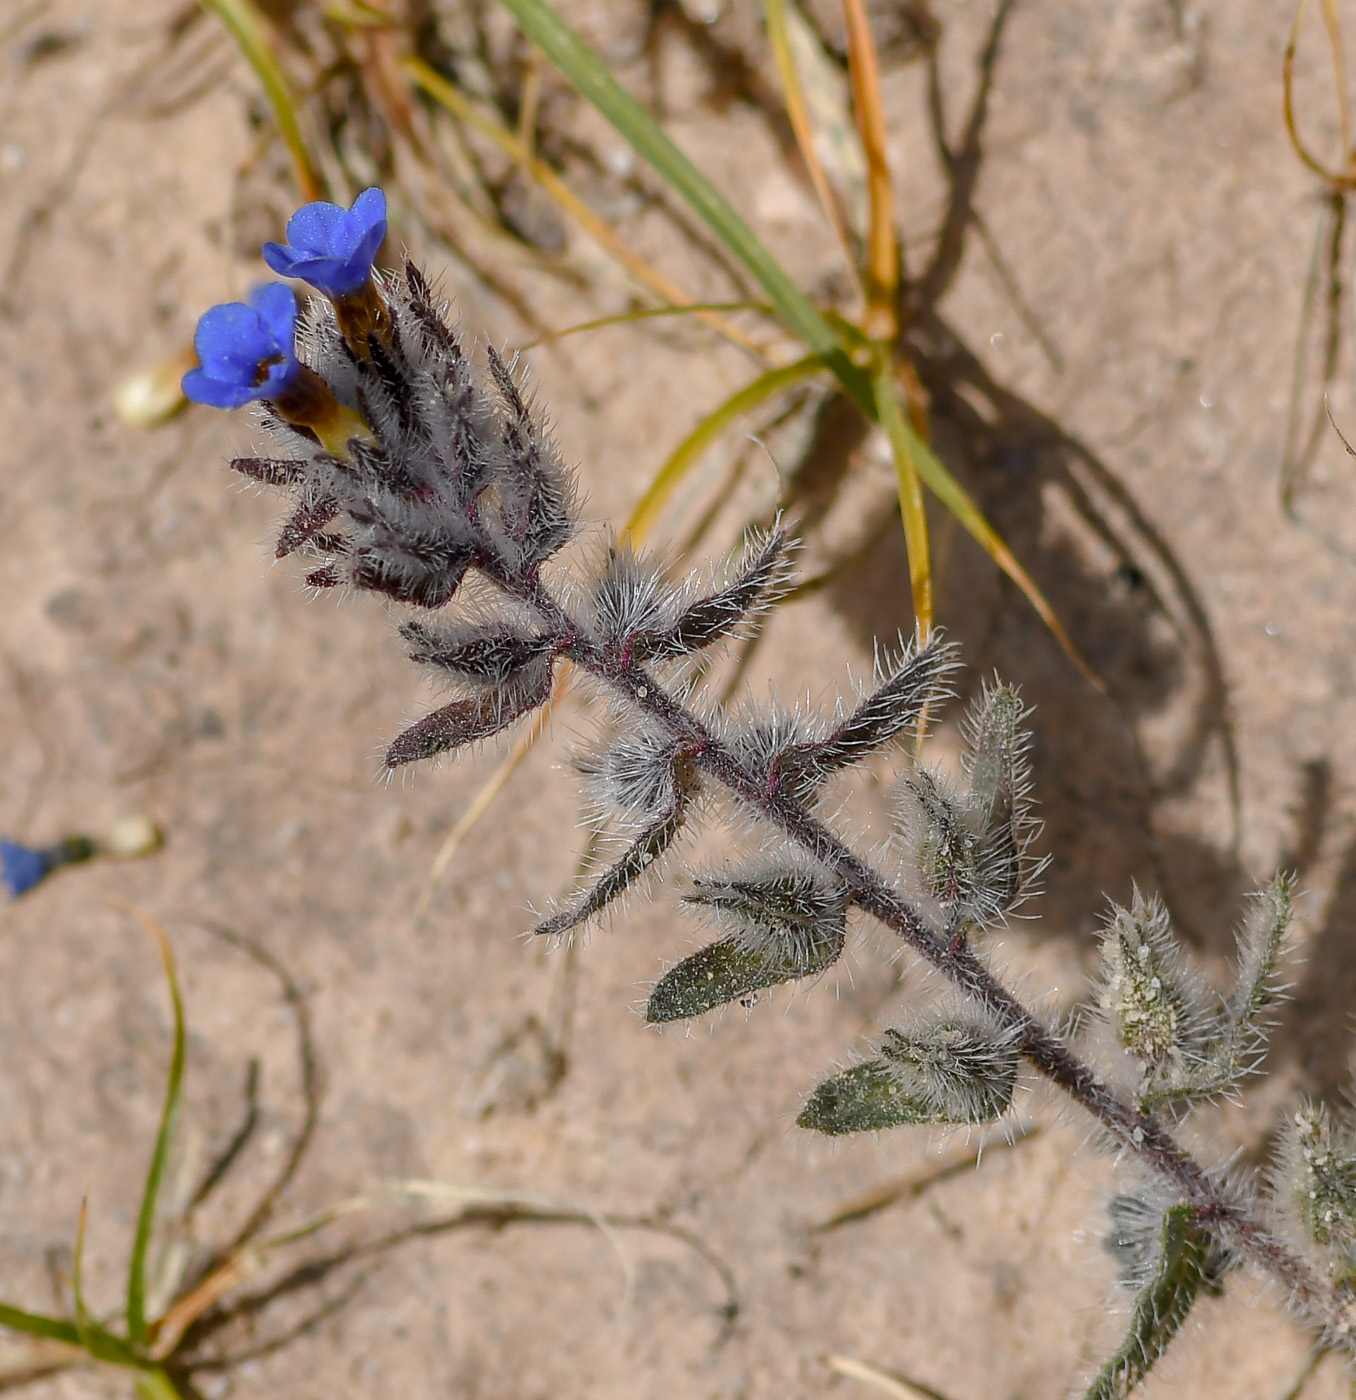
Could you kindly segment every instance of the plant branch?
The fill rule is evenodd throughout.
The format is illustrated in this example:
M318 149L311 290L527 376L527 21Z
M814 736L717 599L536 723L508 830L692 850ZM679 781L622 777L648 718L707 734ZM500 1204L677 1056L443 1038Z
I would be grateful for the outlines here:
M1120 1148L1171 1183L1197 1215L1235 1249L1284 1284L1293 1300L1323 1324L1332 1338L1348 1351L1356 1350L1352 1320L1346 1303L1304 1260L1275 1237L1244 1204L1211 1178L1155 1117L1129 1105L996 978L973 949L947 937L799 802L759 776L645 669L620 652L596 645L539 581L519 594L538 610L575 665L627 699L680 745L695 765L845 882L856 905L892 930L1013 1035L1016 1046L1034 1068L1087 1111Z

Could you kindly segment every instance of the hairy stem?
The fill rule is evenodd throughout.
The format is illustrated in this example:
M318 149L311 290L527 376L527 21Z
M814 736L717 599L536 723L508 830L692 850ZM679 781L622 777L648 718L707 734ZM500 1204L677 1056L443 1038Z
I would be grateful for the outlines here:
M892 930L965 993L983 1005L1001 1027L1012 1032L1019 1049L1032 1066L1086 1110L1120 1148L1172 1183L1186 1202L1236 1250L1283 1283L1294 1302L1320 1322L1337 1345L1356 1353L1353 1322L1343 1298L1208 1174L1155 1117L1128 1104L1003 985L972 950L947 938L884 879L798 802L761 779L656 680L630 658L591 643L539 582L527 597L566 645L563 652L579 667L625 697L684 748L696 765L844 881L857 905Z

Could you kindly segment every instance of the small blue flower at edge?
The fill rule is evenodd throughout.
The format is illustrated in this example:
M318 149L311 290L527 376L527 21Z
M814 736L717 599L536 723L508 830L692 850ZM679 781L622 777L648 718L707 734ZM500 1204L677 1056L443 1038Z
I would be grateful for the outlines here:
M29 848L0 838L0 881L7 889L11 898L17 898L36 886L56 865L49 852Z
M383 191L375 186L360 193L349 210L323 200L302 206L289 220L286 227L287 244L268 242L262 246L263 259L279 275L303 279L330 298L343 298L360 290L369 278L372 264L387 231L387 206Z
M193 342L201 364L183 375L182 390L191 401L228 410L254 400L275 397L294 381L301 368L293 350L298 309L295 294L284 283L270 283L254 291L248 304L236 302L211 307L200 319Z

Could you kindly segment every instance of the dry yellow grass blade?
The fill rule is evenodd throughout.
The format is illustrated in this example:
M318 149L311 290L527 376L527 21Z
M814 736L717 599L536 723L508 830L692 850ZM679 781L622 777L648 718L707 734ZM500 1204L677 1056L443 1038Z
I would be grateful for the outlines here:
M836 1374L860 1381L879 1392L900 1400L950 1400L941 1392L894 1372L889 1372L857 1359L841 1355L831 1355L828 1359L828 1365Z
M867 317L863 329L872 340L893 342L898 332L898 245L893 208L892 182L887 150L887 133L881 97L878 55L862 0L842 0L849 45L849 67L854 100L854 108L868 171L869 218L864 279L867 299Z
M860 270L857 265L852 233L841 201L832 189L816 146L815 132L797 65L792 26L799 21L786 0L764 0L764 12L768 35L779 74L788 116L803 160L821 206L842 246L848 266L860 285Z

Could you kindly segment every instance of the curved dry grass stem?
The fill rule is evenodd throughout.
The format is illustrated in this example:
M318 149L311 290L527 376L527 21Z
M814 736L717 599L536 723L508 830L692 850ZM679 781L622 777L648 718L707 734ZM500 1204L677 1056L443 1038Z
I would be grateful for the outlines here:
M1331 169L1312 153L1299 135L1294 111L1293 90L1294 64L1301 26L1308 7L1308 0L1299 0L1284 54L1282 67L1283 113L1286 130L1292 146L1302 163L1336 190L1346 192L1356 189L1356 154L1351 145L1349 102L1346 90L1346 71L1341 26L1332 0L1322 0L1335 77L1342 148L1342 167Z
M827 1364L834 1373L861 1382L876 1391L898 1400L951 1400L944 1393L895 1372L885 1370L852 1357L836 1354L827 1357Z

